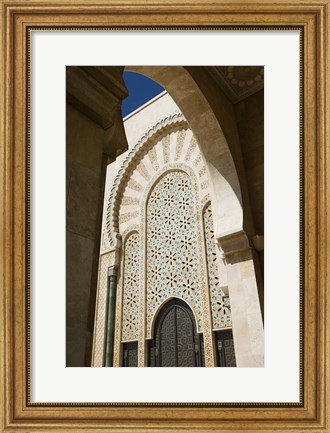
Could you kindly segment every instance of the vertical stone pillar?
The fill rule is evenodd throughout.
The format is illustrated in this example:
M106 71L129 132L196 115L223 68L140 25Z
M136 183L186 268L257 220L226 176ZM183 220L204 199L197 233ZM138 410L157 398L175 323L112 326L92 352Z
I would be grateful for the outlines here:
M107 304L106 322L105 343L104 366L107 367L113 367L114 340L115 316L116 295L117 277L118 267L119 266L115 265L108 268L108 280L107 295L107 299L106 306Z
M66 283L66 366L71 367L91 366L92 338L94 330L95 303L97 286L105 179L108 158L115 159L118 154L128 148L121 115L121 102L128 93L122 78L123 67L90 67L68 66L66 76L67 107L66 118ZM99 365L103 362L103 348L97 356Z
M202 212L197 212L198 233L197 234L198 241L197 246L199 253L199 266L201 277L202 290L201 291L201 297L203 320L204 355L205 359L205 367L216 367L216 357L214 339L214 334L212 331L212 321L208 274L208 270L206 260L207 255L205 248L204 228L202 218ZM201 202L197 195L197 203Z
M146 339L147 333L146 327L147 307L147 263L147 235L146 218L142 218L141 223L141 233L140 242L141 248L140 271L140 294L139 317L139 325L138 348L138 367L146 367L148 364L148 346L147 348L148 343ZM146 210L147 208L147 202L145 202Z
M233 334L237 367L264 367L264 335L261 311L258 294L258 290L251 247L245 232L239 231L222 237L217 239L219 245L223 253L226 263L231 309L233 329Z

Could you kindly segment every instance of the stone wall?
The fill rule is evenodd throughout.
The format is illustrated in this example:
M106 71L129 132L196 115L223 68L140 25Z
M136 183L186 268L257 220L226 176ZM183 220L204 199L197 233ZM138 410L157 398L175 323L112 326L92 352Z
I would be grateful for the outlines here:
M260 91L246 98L235 105L235 110L245 171L246 182L249 194L255 234L262 238L263 245L264 227L264 90ZM261 308L263 313L264 295L263 286L264 264L264 252L263 249L259 251L254 251L254 255L258 258L255 261L258 266L256 268L256 274L258 282L259 295Z
M243 160L245 169L247 186L249 191L251 210L254 222L255 232L262 235L264 234L264 91L262 90L240 102L235 105L235 110Z
M67 67L66 153L66 366L78 367L91 365L91 359L97 282L105 180L107 163L115 158L118 153L127 149L127 143L123 128L121 116L121 100L128 95L122 79L122 67Z
M86 346L89 342L91 329L89 318L89 309L91 293L91 286L96 284L93 270L98 260L98 249L95 245L99 237L97 228L98 224L100 198L100 191L102 191L102 165L103 129L68 104L67 115L67 189L66 196L67 204L66 227L66 243L67 247L66 262L66 299L67 321L66 333L67 345L67 365L74 366L84 366L86 362Z

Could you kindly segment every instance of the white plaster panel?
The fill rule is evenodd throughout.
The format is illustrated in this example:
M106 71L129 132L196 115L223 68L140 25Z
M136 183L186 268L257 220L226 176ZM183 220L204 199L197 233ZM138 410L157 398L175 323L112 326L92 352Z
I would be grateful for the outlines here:
M126 213L139 211L140 207L139 205L125 204L126 205L121 205L119 214L126 214Z
M189 145L191 141L192 135L193 135L191 130L189 128L186 130L186 134L184 140L183 146L178 162L184 162L186 156L187 150L188 152Z
M170 134L170 138L169 155L169 160L170 162L174 162L175 161L175 157L177 141L177 132L173 132Z
M186 155L186 160L194 166L194 164L193 164L196 159L200 154L200 150L198 144L197 144L191 153Z
M159 162L159 167L162 167L164 165L164 161L163 150L162 142L160 139L155 146L156 153L158 164Z
M151 178L155 173L155 170L153 165L148 154L147 153L143 159L143 161L148 172Z
M124 232L128 231L129 227L133 227L139 224L139 221L140 219L138 215L137 217L130 220L126 222L120 223L119 226L120 233L124 233Z
M137 182L144 188L147 183L146 179L136 170L135 169L132 175L132 178Z
M141 192L134 190L128 187L126 187L123 195L124 197L128 197L139 198L139 200L141 196Z
M140 140L142 136L160 120L169 115L180 112L179 108L171 97L167 92L164 92L160 98L155 98L147 103L139 109L124 118L124 127L129 146L131 149Z

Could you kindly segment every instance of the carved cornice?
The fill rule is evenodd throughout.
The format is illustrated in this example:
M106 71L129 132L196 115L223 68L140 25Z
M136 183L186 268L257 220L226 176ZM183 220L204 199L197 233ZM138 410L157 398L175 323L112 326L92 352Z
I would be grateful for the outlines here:
M69 66L67 70L66 84L67 102L94 122L106 130L114 125L117 112L120 111L121 101L129 95L122 77L122 73L123 67L111 67L103 66L95 67Z
M117 276L119 267L118 265L113 265L108 268L108 275L109 277L113 276Z
M232 255L245 252L251 250L251 248L248 237L244 231L233 232L217 238L217 243L221 250L223 258L227 258Z
M146 150L149 144L155 140L155 139L174 127L186 125L187 123L182 113L175 113L177 114L170 115L162 119L146 132L128 154L124 160L121 167L118 172L109 196L106 214L106 231L103 248L119 247L121 243L120 236L118 230L118 214L122 190L129 175L130 171L134 169L139 159Z

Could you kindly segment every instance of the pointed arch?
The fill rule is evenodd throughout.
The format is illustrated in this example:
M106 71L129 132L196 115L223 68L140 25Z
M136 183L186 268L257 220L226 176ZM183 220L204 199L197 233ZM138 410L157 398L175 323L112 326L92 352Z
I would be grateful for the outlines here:
M183 67L175 66L127 66L126 70L143 74L157 82L166 89L179 107L196 137L208 170L211 184L210 192L214 206L214 220L217 238L243 230L243 211L241 190L239 180L230 149L221 127L207 100L189 72ZM217 200L219 190L223 200Z
M140 283L140 248L140 234L135 230L131 230L125 239L124 248L124 259L123 264L124 268L124 272L122 296L123 296L122 303L122 341L137 341L139 333L139 319Z
M155 326L153 338L149 344L151 349L149 357L149 361L151 365L163 367L199 367L205 365L204 356L202 346L203 337L202 334L197 334L196 326L196 322L193 311L185 300L175 297L164 304L160 309L155 321Z
M120 244L120 237L118 227L118 211L119 209L121 196L129 174L135 169L137 161L146 150L154 144L155 140L168 133L169 130L172 130L176 127L187 125L186 121L181 113L165 117L146 132L127 155L122 164L116 176L110 193L106 210L106 234L103 247L105 249L113 247L118 247Z
M199 252L197 239L199 230L198 219L199 198L198 194L197 183L190 169L183 170L179 163L169 167L165 166L162 172L149 184L150 188L146 189L143 201L146 210L144 219L146 224L143 230L146 235L146 315L147 337L150 338L150 325L154 311L163 300L174 295L189 301L195 311L197 319L197 327L200 332L203 327L202 294L206 289L204 282L199 271L201 257Z
M187 304L191 310L195 321L196 327L197 332L200 333L200 331L197 326L198 321L197 320L196 313L194 310L194 308L189 301L178 296L170 296L161 303L154 312L151 323L150 330L150 334L149 339L154 337L155 325L158 316L160 312L166 304L175 299L181 300Z

